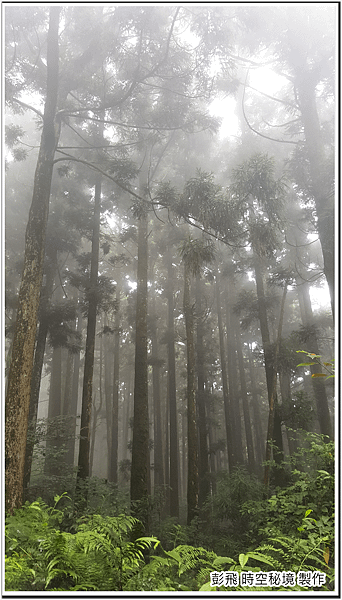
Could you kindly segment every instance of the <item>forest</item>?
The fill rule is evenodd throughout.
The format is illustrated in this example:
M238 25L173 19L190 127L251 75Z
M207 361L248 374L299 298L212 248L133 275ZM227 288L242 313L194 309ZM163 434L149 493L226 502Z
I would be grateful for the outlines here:
M150 593L169 595L197 592L203 597L215 593L322 593L339 598L339 577L335 582L334 330L336 114L337 3L13 3L3 3L4 28L5 180L4 312L5 461L4 590L13 593Z

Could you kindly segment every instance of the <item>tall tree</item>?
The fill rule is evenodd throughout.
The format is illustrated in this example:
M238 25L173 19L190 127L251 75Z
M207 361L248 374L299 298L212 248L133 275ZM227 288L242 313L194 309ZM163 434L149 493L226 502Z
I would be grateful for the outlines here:
M168 388L170 435L170 509L170 516L179 517L179 495L178 491L179 471L178 431L177 420L176 376L175 347L174 303L174 270L172 264L172 256L170 246L167 247L165 259L167 264L167 279L166 288L168 307L167 340L168 368Z
M182 259L184 263L184 286L183 305L187 345L187 426L188 448L188 471L187 494L187 522L189 525L198 512L199 504L198 438L197 427L196 384L195 375L196 371L195 354L194 327L194 306L191 300L191 275L195 275L199 274L203 264L212 262L214 255L213 245L207 240L194 239L190 238L184 242L181 251ZM187 190L191 190L192 181Z
M148 255L148 215L145 206L140 206L140 210L138 226L138 255L137 278L135 346L135 371L134 394L133 436L132 451L132 460L130 490L131 502L133 514L139 516L146 530L148 525L148 509L147 502L150 491L150 471L149 438L148 386L147 339L147 297ZM140 176L140 188L144 190L147 182Z
M100 228L101 200L101 176L97 174L94 189L94 210L91 261L89 280L88 299L87 331L84 364L84 370L82 399L81 422L77 480L77 493L81 502L86 501L85 491L80 485L81 481L89 477L90 471L90 454L91 412L93 400L92 394L94 361L97 308L97 293L99 258Z
M44 108L42 135L34 181L34 188L28 223L26 231L24 265L19 296L16 326L12 348L12 358L9 371L6 400L5 451L6 510L10 512L22 504L24 472L25 450L27 435L31 380L38 310L42 281L46 231L54 156L59 137L60 125L56 120L59 73L59 55L58 32L61 7L52 5L49 10L49 25L47 41L47 63L46 96Z

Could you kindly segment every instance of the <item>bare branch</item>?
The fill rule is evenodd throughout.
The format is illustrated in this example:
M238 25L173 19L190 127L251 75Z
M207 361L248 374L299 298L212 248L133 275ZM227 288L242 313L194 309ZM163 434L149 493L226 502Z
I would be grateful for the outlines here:
M30 105L16 98L13 98L12 100L20 105L24 108L31 110L36 113L39 117L43 119L43 113L42 113L37 109Z

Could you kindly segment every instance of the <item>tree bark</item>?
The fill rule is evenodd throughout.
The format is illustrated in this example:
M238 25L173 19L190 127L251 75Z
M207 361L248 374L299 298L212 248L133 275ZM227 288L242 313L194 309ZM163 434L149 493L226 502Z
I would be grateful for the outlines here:
M330 415L327 396L324 382L319 378L311 378L317 409L317 416L320 428L322 434L326 435L333 439L333 430ZM309 290L309 285L305 282L303 283L298 280L297 290L299 301L302 321L304 326L309 326L313 324L313 315ZM314 329L306 343L308 351L320 355L318 344L317 337ZM321 372L321 367L318 365L311 365L310 370L312 375Z
M281 336L282 330L287 290L287 282L284 287L281 304L278 329L274 359L272 387L269 405L269 414L266 446L265 459L264 484L267 490L269 486L270 474L270 463L272 452L272 444L274 435L275 415L275 403L277 395L277 376L278 358L281 340Z
M253 359L250 345L248 345L248 357L250 380L250 389L252 402L254 421L254 436L256 453L258 457L258 463L261 467L261 464L264 460L264 439L262 423L259 404L258 397L255 380Z
M132 456L131 479L130 485L132 514L141 520L146 530L148 526L148 511L147 504L149 492L149 425L148 402L147 331L147 287L148 265L148 233L147 228L148 224L147 215L142 207L143 213L139 218L138 233L138 251L136 317L135 367L134 400L134 414Z
M89 299L86 343L84 363L84 369L80 437L77 478L76 487L76 495L80 497L81 504L86 504L87 499L85 489L79 495L81 481L89 477L90 471L90 442L91 422L93 377L95 345L97 307L97 289L99 257L100 224L101 204L101 177L98 175L96 179L94 197L94 211L90 276L89 287Z
M222 319L221 298L220 281L218 272L216 272L216 303L218 322L219 341L221 368L221 375L223 394L225 421L227 447L228 459L228 465L230 473L236 463L235 448L233 442L233 424L231 420L231 412L230 407L228 385L227 364Z
M170 515L174 517L179 517L179 492L178 488L179 480L179 458L177 420L176 378L175 349L174 305L173 276L172 257L170 247L166 251L167 275L168 278L166 286L168 307L168 334L167 341L168 363L168 385L169 407L169 422L170 458Z
M16 325L13 342L11 363L8 376L5 423L5 482L6 486L5 507L11 514L15 508L21 506L23 498L24 469L32 373L38 311L43 272L46 231L54 156L59 137L59 126L55 127L58 90L59 54L58 38L59 16L62 7L52 6L49 13L49 25L47 41L47 82L42 134L34 182L32 202L26 231L24 265L19 295Z
M110 458L109 481L117 484L118 478L118 456L119 412L119 394L120 372L120 288L117 282L116 291L116 306L114 324L114 352L113 375L113 391L112 404L111 427L111 438Z
M200 276L197 274L196 281L196 343L197 365L197 379L198 423L199 445L199 505L201 508L206 500L210 490L209 483L209 470L207 432L207 425L205 399L205 371L204 348L204 333L203 320L202 297L202 293Z
M53 286L57 264L57 250L50 259L46 258L46 284L42 289L39 310L41 316L39 325L34 358L34 365L32 373L30 401L28 424L28 433L25 454L24 479L24 500L26 497L30 480L33 454L35 442L35 437L41 380L48 329L48 319L46 314L53 290Z
M288 27L288 40L290 47L289 61L294 73L294 84L299 104L304 131L312 187L311 192L314 198L317 218L317 228L322 250L324 265L324 272L329 288L332 312L334 317L334 258L335 254L334 233L334 195L332 189L333 182L327 172L327 163L316 101L316 88L320 81L319 69L310 67L307 58L307 48L303 42L304 38L299 28L299 22L291 21Z
M250 410L248 401L246 381L245 377L244 360L241 338L240 325L239 321L235 318L233 321L235 331L236 345L239 369L241 394L243 411L245 428L248 459L248 464L250 472L255 472L255 461L252 430L250 416Z
M190 288L190 270L185 259L184 268L184 290L183 305L185 321L187 350L187 427L188 449L188 471L187 494L187 523L189 526L196 515L197 517L198 511L199 481L198 466L198 445L196 415L195 365L194 328L194 320L193 307L191 303Z
M272 430L275 441L275 446L273 450L275 462L279 465L283 459L283 450L281 426L281 422L277 408L277 395L272 396L274 387L274 365L269 330L265 297L261 260L256 251L253 247L253 258L257 292L260 329L263 345L266 380L269 406L273 403L272 414Z
M226 299L225 305L226 313L227 347L227 366L228 378L229 394L230 410L233 428L232 429L234 452L236 464L243 465L244 463L244 458L242 436L242 428L240 404L236 378L237 364L236 347L233 323L233 318L231 304L229 296L228 286L227 284L225 293Z
M154 486L155 494L160 486L164 484L163 454L162 447L162 436L161 413L161 398L160 375L160 369L158 345L158 334L157 321L158 317L156 312L155 297L155 290L153 284L152 291L152 308L151 331L152 357L152 378L153 400L153 426L154 448Z
M65 414L70 417L70 428L65 457L65 465L73 469L74 465L75 453L76 423L78 405L79 385L80 359L80 350L75 355L73 361L73 372L71 390L71 396L70 403L66 408ZM77 333L81 334L82 330L82 324L83 320L81 311L79 310L77 321Z

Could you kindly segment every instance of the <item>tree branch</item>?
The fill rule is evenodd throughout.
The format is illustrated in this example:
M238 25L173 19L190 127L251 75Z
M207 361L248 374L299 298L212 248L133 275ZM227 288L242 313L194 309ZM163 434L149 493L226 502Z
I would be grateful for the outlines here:
M12 101L16 102L24 108L29 109L36 113L39 117L43 119L43 113L42 113L37 109L30 105L16 98L13 98Z

